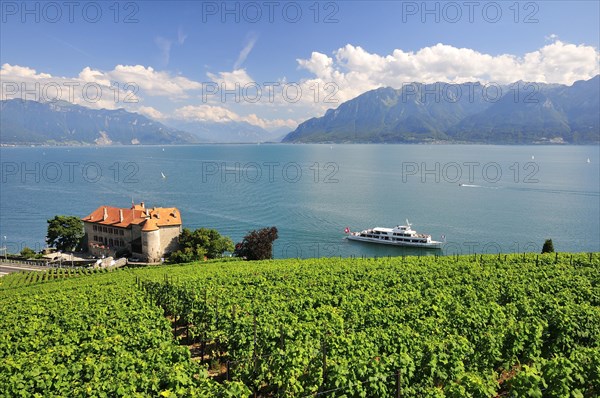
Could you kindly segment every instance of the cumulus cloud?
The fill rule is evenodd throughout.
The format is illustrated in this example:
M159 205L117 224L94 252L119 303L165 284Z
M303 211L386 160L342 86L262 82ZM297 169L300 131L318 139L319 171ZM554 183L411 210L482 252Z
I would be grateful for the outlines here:
M259 117L255 114L249 114L241 119L253 125L256 125L265 129L268 130L285 127L286 128L294 129L298 126L299 122L295 120L291 119L264 119Z
M111 79L106 77L103 72L96 71L88 67L84 68L77 77L68 77L56 76L46 73L39 73L34 69L17 65L3 64L0 70L0 79L2 83L0 90L0 99L6 100L16 98L44 102L61 100L97 109L103 108L112 109L123 107L128 104L135 104L139 102L139 98L134 91L123 86L112 84Z
M245 69L235 69L231 72L220 72L217 74L215 74L208 72L207 75L213 82L219 84L219 87L223 87L228 90L231 90L235 88L237 83L242 87L247 84L254 83L254 81L248 74Z
M54 96L55 91L38 89L36 98L34 85L58 85L63 90L61 99L93 108L123 108L144 114L154 119L174 118L215 122L244 121L264 128L293 127L300 121L334 107L367 91L384 86L399 88L406 83L415 82L432 83L437 81L456 83L481 81L505 84L520 80L551 83L571 84L575 81L589 79L600 73L598 50L592 46L565 43L550 35L552 42L521 56L510 54L491 55L470 49L438 44L415 51L396 49L389 54L372 53L361 47L349 44L328 54L313 52L309 58L297 60L300 69L306 72L306 77L292 83L284 77L274 78L267 82L255 81L245 68L207 74L207 82L201 83L184 76L142 65L117 65L109 71L86 67L73 77L56 76L21 65L3 64L0 70L2 99L18 98L44 100L40 95ZM178 103L179 108L172 112L152 107L145 101L153 97L161 97ZM99 86L102 98L91 101L81 92L84 85L94 85L87 93L93 95ZM254 45L250 39L236 62L239 67ZM215 84L219 92L206 96L207 83ZM177 42L181 44L185 41L185 34L180 29ZM29 92L34 91L34 96L23 94L23 90ZM231 91L236 91L238 96L231 95ZM259 99L254 101L258 91Z
M245 122L267 129L272 129L282 127L286 127L295 128L299 123L291 119L275 119L269 120L261 118L255 114L251 114L242 116L224 107L220 106L208 105L205 104L201 105L190 105L178 108L173 113L174 119L221 123L232 122Z
M591 46L570 44L556 41L521 57L509 54L493 55L483 53L470 49L441 44L423 48L415 52L408 52L398 49L387 55L370 53L361 47L349 44L333 52L332 56L313 51L310 58L297 60L299 66L313 74L315 82L334 82L339 88L340 99L344 101L352 98L368 90L383 86L400 87L405 83L414 82L434 83L439 81L457 83L473 81L492 82L503 84L521 80L548 83L571 84L575 81L589 79L599 73L599 51Z
M237 114L224 107L208 105L189 105L187 106L181 107L175 110L174 114L175 118L187 120L191 120L213 122L221 123L235 121L237 120L238 116Z
M202 84L194 81L182 76L174 76L170 73L165 71L157 71L150 67L145 67L141 65L130 66L126 65L117 65L114 70L105 73L108 77L119 82L136 84L141 89L145 91L147 95L158 96L165 96L174 99L188 98L187 91L202 89Z
M166 117L163 113L156 109L152 107L148 106L139 106L136 110L136 112L155 120L162 120L166 118Z
M81 70L78 75L73 77L55 76L24 66L3 64L0 70L0 76L2 83L0 94L0 98L5 99L17 98L41 101L63 100L93 108L100 108L113 109L124 107L130 109L140 103L143 97L161 96L174 100L182 100L189 97L188 91L198 90L202 87L201 83L196 82L181 76L174 76L168 72L155 70L151 67L120 65L109 71L103 71L87 67Z
M24 79L28 78L34 80L38 80L47 79L53 77L49 74L39 73L34 69L17 65L12 65L5 63L0 70L0 75L4 79L12 77L19 77Z

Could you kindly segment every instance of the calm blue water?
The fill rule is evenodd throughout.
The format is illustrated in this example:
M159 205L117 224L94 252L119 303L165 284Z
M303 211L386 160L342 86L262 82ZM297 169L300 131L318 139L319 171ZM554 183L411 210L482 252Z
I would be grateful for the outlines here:
M416 231L432 234L435 239L446 236L445 253L539 251L545 238L552 238L556 249L562 251L600 251L600 151L598 146L563 146L307 145L208 145L196 146L85 148L1 148L0 239L5 235L9 251L15 252L26 245L38 249L43 247L47 220L57 214L84 216L100 205L130 206L132 198L137 202L145 201L148 206L176 206L181 210L185 226L190 228L213 227L238 242L249 230L274 225L278 227L280 237L274 249L276 257L371 256L436 253L431 251L389 247L345 241L343 230L347 226L354 230L377 226L395 226L409 219Z

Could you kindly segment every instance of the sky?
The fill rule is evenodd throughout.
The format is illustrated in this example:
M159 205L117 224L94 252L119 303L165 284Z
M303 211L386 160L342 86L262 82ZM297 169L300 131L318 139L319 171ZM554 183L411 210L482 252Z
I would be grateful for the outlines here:
M169 125L173 120L221 122L244 121L271 130L292 130L300 123L363 93L382 86L401 87L412 82L479 82L491 84L506 84L521 80L569 85L578 80L588 79L600 73L600 1L191 1L76 1L26 2L1 0L0 73L2 99L65 100L93 108L124 109L146 115Z

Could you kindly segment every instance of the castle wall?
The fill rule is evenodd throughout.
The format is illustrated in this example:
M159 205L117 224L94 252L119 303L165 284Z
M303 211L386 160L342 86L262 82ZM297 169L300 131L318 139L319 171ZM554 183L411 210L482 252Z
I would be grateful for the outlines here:
M179 249L179 236L182 231L182 226L166 226L160 228L160 246L162 249L161 257L165 257L166 255Z
M87 249L92 255L99 256L111 256L115 254L115 252L123 248L127 249L131 251L131 229L127 228L119 228L92 223L84 222L84 231L87 235L88 246ZM104 248L97 247L99 246L104 246Z
M161 255L160 237L160 233L159 229L154 231L142 231L142 253L148 262L155 262L160 261Z

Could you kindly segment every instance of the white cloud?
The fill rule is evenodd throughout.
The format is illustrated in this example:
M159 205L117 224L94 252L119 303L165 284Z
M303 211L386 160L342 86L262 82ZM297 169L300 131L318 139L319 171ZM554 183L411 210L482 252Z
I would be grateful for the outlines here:
M107 87L111 85L111 81L109 77L105 73L98 70L94 70L89 67L85 67L78 75L78 80L86 82L93 82Z
M249 114L241 119L253 125L256 125L265 129L268 130L285 127L292 129L294 129L298 126L299 122L292 119L266 119L258 117L256 114Z
M178 30L178 37L177 42L179 45L183 45L188 36L186 35L181 27L179 27Z
M347 45L333 52L333 57L314 51L309 59L297 59L300 67L315 75L314 82L334 82L340 89L339 98L343 101L353 98L368 90L383 86L399 88L405 83L416 82L432 83L440 81L458 83L471 81L492 82L503 84L520 80L551 83L571 84L575 81L589 79L599 73L599 51L592 46L568 44L558 40L537 50L526 54L522 57L508 54L492 55L465 48L459 48L442 44L423 48L416 52L407 52L397 49L388 55L370 53L359 46Z
M17 65L11 65L5 62L0 70L0 75L4 80L8 78L15 77L19 77L25 79L27 78L35 80L39 80L44 79L51 78L51 74L39 73L34 69L28 67L24 67Z
M535 51L519 56L509 54L491 55L468 49L439 44L414 51L395 50L384 55L369 52L361 47L348 44L329 55L314 51L308 59L297 59L300 69L308 72L306 77L295 82L275 77L269 82L255 81L245 68L207 74L209 81L218 85L218 94L202 96L203 84L183 76L141 65L118 65L107 71L86 67L73 77L54 76L26 66L3 64L0 70L2 84L1 99L17 98L43 100L41 93L54 97L54 90L37 90L37 96L23 93L21 89L31 92L35 85L41 86L58 85L62 90L62 99L89 107L113 109L123 107L131 111L139 112L154 119L176 118L217 122L244 121L268 129L280 127L295 127L301 119L313 116L372 89L384 86L399 88L405 83L416 82L430 83L440 81L457 83L471 81L510 83L518 80L570 84L578 80L588 79L600 73L598 50L592 46L564 43L551 34L552 42ZM154 97L162 97L178 104L179 108L172 113L153 103L150 107L147 100ZM101 89L101 98L90 102L81 91L86 84ZM244 95L254 98L253 86L261 87L262 93L258 101L246 99ZM252 48L250 40L238 58L240 65ZM177 41L182 44L187 38L180 28ZM298 86L302 96L292 101L286 95L294 97ZM223 91L238 91L238 97L228 94L223 97ZM271 87L272 82L277 82L279 86ZM251 85L249 91L244 90L246 85ZM88 94L94 95L95 90L91 89ZM201 97L203 103L196 105ZM73 91L69 85L76 85Z
M189 105L176 109L173 113L175 117L179 119L200 121L215 122L219 123L235 121L237 120L238 116L237 114L224 107L208 105Z
M255 34L251 32L248 36L246 43L244 47L241 51L234 65L234 70L235 70L239 69L246 59L252 50L255 44L256 44L257 38L256 34Z
M154 41L159 50L159 55L161 64L166 67L169 64L170 60L171 51L174 43L179 46L183 45L188 36L186 35L181 27L179 27L177 33L177 38L175 41L161 36L157 36Z
M159 49L160 53L160 58L163 65L165 66L169 64L172 43L171 41L160 36L159 36L155 38L155 43Z
M45 73L39 73L32 68L15 65L4 64L0 70L0 79L2 83L0 91L0 99L11 99L15 98L45 102L49 101L62 100L92 108L116 109L130 103L137 103L139 99L136 94L119 86L112 86L110 80L103 73L87 67L82 70L77 77L72 78L57 76Z
M174 76L165 71L157 71L150 67L145 67L141 65L127 66L129 65L117 65L114 70L105 73L106 75L113 80L123 83L131 83L137 86L144 91L146 95L155 96L165 96L174 99L182 99L188 97L187 91L202 89L202 84L194 81L182 76Z
M299 123L291 119L274 119L270 120L261 118L255 114L250 114L246 116L242 116L224 107L209 105L189 105L176 109L173 113L174 119L221 123L232 122L245 122L267 129L272 129L282 127L286 127L295 128Z
M221 86L228 90L234 90L237 83L242 87L247 84L255 82L248 74L245 69L236 69L231 72L220 72L217 74L215 74L208 72L207 75L213 82L218 84L220 88Z
M34 69L24 66L4 64L0 70L0 76L3 82L0 94L2 99L18 98L42 101L56 99L60 99L94 108L102 108L113 109L121 107L127 108L140 102L142 97L167 97L173 100L182 100L189 97L189 91L202 89L202 84L180 76L174 76L168 72L155 70L151 67L145 67L141 65L118 65L111 71L100 71L87 66L75 77L54 76L47 73L39 73Z
M163 113L156 109L152 107L148 106L141 106L136 109L136 112L155 120L161 120L166 118L166 117Z

